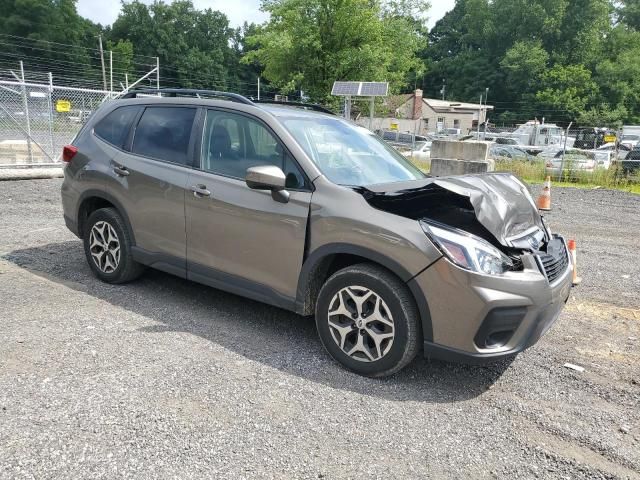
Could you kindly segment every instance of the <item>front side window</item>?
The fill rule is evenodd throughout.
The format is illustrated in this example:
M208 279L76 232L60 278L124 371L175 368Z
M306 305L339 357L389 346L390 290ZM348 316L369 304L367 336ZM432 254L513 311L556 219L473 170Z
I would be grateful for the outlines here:
M310 117L298 117L282 118L282 123L321 171L333 182L341 185L360 186L414 180L424 178L424 174L384 141L368 130L338 118Z
M225 111L209 110L206 117L202 146L201 159L201 167L209 172L239 179L244 179L248 168L257 166L272 165L280 167L286 175L286 187L292 189L308 189L307 181L297 165L273 134L260 122L246 116Z
M188 149L196 108L184 107L147 107L144 112L136 128L132 149L133 153L161 160L184 165L188 164Z
M94 128L94 133L103 140L119 148L123 147L129 132L130 127L140 108L139 106L123 106L115 109L98 122Z

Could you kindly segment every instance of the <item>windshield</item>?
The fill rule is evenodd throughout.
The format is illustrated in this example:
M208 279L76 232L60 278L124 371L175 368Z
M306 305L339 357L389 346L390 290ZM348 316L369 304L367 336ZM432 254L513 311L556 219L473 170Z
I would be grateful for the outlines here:
M344 120L336 118L308 117L282 118L283 124L326 177L333 182L341 185L362 186L420 179L426 177L423 173L377 136L364 128L353 125Z

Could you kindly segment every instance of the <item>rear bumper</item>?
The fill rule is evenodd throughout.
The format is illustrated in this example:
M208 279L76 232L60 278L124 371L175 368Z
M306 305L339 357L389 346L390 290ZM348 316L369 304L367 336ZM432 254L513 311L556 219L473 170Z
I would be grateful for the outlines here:
M64 215L64 220L67 227L72 233L78 237L79 237L78 227L77 222L72 219L66 215Z
M519 272L509 272L501 276L480 275L459 268L443 258L412 280L425 295L431 317L432 337L424 339L424 352L427 357L474 364L487 362L518 353L536 343L557 320L569 296L571 287L573 266L569 263L564 272L551 283L538 267L539 263L534 255L527 255L523 258L524 270Z

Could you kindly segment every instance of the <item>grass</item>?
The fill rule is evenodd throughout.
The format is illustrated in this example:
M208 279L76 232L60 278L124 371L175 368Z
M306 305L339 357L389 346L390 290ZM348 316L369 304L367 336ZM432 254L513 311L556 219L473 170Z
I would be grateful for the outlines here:
M584 188L595 188L597 187L625 191L637 194L640 194L640 181L636 178L620 175L614 166L608 169L598 168L591 172L576 170L573 171L567 170L559 177L552 178L554 186L562 186ZM499 161L499 159L496 163L496 171L503 171L510 172L529 183L535 184L544 182L547 175L544 162Z
M614 167L609 169L597 169L591 173L581 171L567 172L560 178L553 179L553 186L585 188L604 188L624 191L640 195L640 179L620 176ZM547 175L544 161L530 162L503 160L496 160L495 170L501 172L510 172L528 183L535 184L543 183ZM425 173L430 173L430 161L422 161L414 160L414 164Z

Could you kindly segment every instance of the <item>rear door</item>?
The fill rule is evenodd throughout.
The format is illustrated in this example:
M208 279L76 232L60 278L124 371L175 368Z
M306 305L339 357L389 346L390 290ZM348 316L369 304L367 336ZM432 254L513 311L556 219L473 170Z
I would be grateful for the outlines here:
M191 189L186 198L188 278L283 307L292 308L304 252L306 228L311 197L310 183L296 162L277 137L261 120L248 115L221 109L209 109L206 113L200 151L200 162L193 171L188 182ZM249 189L244 180L247 168L261 165L275 165L282 168L287 177L287 190L291 193L288 203L281 203L273 199L270 192Z
M157 268L182 276L186 276L186 240L184 207L186 186L192 162L194 141L193 128L198 112L197 107L165 105L145 106L139 114L125 148L111 163L114 180L109 191L127 212L133 232L136 246L136 254L142 256L141 260Z

